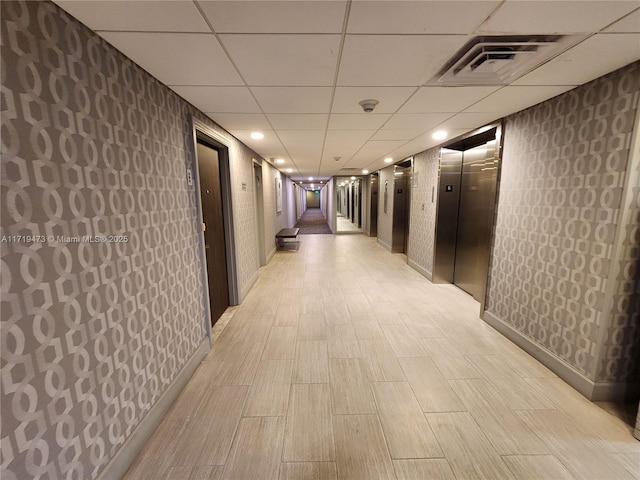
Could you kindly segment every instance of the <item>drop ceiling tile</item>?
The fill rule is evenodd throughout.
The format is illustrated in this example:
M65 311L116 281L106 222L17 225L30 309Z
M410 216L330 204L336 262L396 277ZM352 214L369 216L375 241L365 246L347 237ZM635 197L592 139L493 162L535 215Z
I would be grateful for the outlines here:
M640 33L640 8L623 18L617 21L602 31L608 32L627 33Z
M255 101L246 87L226 87L204 86L173 86L172 89L177 93L202 111L210 114L217 113L259 113L259 108Z
M318 145L322 146L325 134L324 130L278 130L278 135L283 143L287 148L302 145Z
M499 89L501 87L495 86L470 86L468 87L423 87L412 97L408 101L398 112L401 113L458 112L466 108Z
M165 1L111 0L105 1L60 0L55 1L59 6L93 30L128 31L177 32L210 32L210 29L193 3L182 1Z
M635 61L640 59L640 34L627 33L609 33L594 35L516 81L511 85L581 85Z
M365 87L354 87L336 87L332 109L332 113L363 113L362 107L358 103L366 99L377 99L379 102L374 111L375 114L388 113L393 113L416 91L416 87L377 87L373 86Z
M269 123L263 114L250 114L228 113L205 112L206 114L221 126L227 130L249 130L253 131L258 130L264 130L271 129Z
M384 129L380 129L372 138L372 140L395 140L407 141L411 140L422 133L425 130L418 130L412 129L406 130Z
M452 113L428 113L424 114L396 114L385 124L385 128L401 130L405 129L410 130L419 130L424 131L433 127L452 116Z
M424 34L445 34L449 33L466 34L471 32L486 19L489 14L499 5L501 1L491 1L367 1L356 1L351 4L347 33Z
M487 22L478 29L478 33L493 34L561 34L597 32L637 8L639 3L635 0L627 1L611 0L569 1L507 0Z
M467 109L464 113L494 113L500 116L505 116L527 108L565 92L573 88L570 86L506 86Z
M374 134L376 130L334 130L327 132L325 142L325 149L328 146L333 149L338 148L351 148L358 149L364 145Z
M366 143L355 157L362 158L371 157L369 158L381 157L392 151L397 149L406 142L404 141L373 141L373 140Z
M454 130L462 129L464 130L478 128L499 119L496 113L492 112L485 112L483 113L459 113L437 126L438 129L442 129L450 132Z
M373 129L374 131L382 126L391 116L390 114L376 114L372 113L366 114L331 114L329 122L328 130L369 130Z
M346 1L260 1L204 1L200 0L199 4L216 32L221 33L341 33L344 20L346 7Z
M328 113L331 97L331 87L252 87L251 89L257 100L264 112L268 114L275 113Z
M100 35L135 62L162 82L168 85L243 85L242 81L227 57L213 34L142 33L124 32L100 32Z
M279 85L296 86L304 85L311 86L327 86L333 84L340 43L340 35L220 35L219 37L243 77L248 85L273 86Z
M264 139L256 140L252 139L250 136L253 130L230 130L229 132L235 137L243 143L248 146L256 152L262 155L263 152L280 152L280 156L285 153L282 144L276 135L274 131L266 130L261 131L264 135Z
M346 35L338 80L338 86L417 86L422 84L434 75L451 56L464 44L467 38L465 35Z
M268 114L267 116L274 129L297 130L320 130L326 127L328 115L326 114Z

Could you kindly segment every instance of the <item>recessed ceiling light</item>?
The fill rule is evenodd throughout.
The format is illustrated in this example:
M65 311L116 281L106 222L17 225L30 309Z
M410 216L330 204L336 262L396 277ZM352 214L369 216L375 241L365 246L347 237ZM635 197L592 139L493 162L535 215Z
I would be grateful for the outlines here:
M355 180L357 178L355 176L351 176L350 178L351 180Z
M264 138L264 134L260 132L252 132L250 136L251 136L252 139L259 140Z
M390 157L388 157L384 159L385 163L390 163L394 160Z
M370 172L366 169L363 169L362 171L363 175L364 173L365 175L369 173Z
M309 181L313 181L313 177L309 177Z
M320 184L323 184L323 181L320 181Z
M285 163L285 160L280 158L279 158L274 161L278 164L282 164Z
M436 140L442 140L446 138L447 138L448 134L447 132L443 130L440 130L433 133L432 138Z

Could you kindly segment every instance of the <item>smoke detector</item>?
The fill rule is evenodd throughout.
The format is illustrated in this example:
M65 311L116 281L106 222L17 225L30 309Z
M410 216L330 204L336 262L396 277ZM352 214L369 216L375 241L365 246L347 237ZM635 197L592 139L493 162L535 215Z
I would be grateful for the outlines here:
M377 101L379 100L371 99L367 99L359 102L359 105L363 108L364 112L369 113L373 111L379 102Z
M427 84L441 86L507 85L586 38L580 35L508 35L506 36L479 36L472 39L459 50Z

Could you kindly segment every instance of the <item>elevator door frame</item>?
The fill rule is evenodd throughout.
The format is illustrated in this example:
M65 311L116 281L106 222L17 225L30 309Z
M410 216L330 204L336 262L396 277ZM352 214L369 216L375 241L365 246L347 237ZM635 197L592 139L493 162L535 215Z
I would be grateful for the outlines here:
M223 220L224 224L228 282L229 300L230 305L239 305L239 299L238 278L236 261L235 238L233 223L231 184L229 158L228 154L230 146L229 140L222 136L215 130L205 123L190 115L191 129L192 133L191 140L191 155L189 172L193 172L193 184L196 208L196 228L198 232L199 255L202 289L202 305L205 313L204 324L207 335L211 340L211 317L209 291L209 282L207 270L204 235L202 228L203 221L199 171L196 150L196 145L199 141L210 147L218 150L219 154L221 184L223 203Z
M483 318L486 302L487 286L495 235L496 216L499 193L503 139L503 126L501 121L486 126L443 144L440 148L445 149L452 146L470 145L460 150L462 152L478 145L477 139L490 136L490 132L495 130L495 141L496 175L492 197L493 203L489 206L490 211L488 215L490 219L487 257L483 263L484 272L480 298L480 318ZM438 250L443 248L442 240L439 242L439 235L442 225L439 220L442 197L446 185L442 185L442 163L439 171L438 187L439 191L438 195L436 213L436 226L434 238L434 250L432 270L432 282L437 283L449 283L454 284L455 244L453 245L454 255L451 265L448 265L449 260L440 258ZM455 242L457 243L457 231L458 213L456 210ZM460 176L462 173L462 155L461 157ZM455 208L459 209L459 198ZM460 182L457 186L459 196Z

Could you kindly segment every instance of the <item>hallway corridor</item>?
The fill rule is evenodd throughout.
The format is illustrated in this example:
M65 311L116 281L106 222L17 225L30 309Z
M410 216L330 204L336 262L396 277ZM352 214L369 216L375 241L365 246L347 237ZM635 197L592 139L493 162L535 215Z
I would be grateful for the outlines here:
M299 252L277 252L271 262L260 270L260 278L241 306L231 308L232 316L211 350L125 477L129 480L248 479L252 480L301 479L371 480L376 479L639 479L640 443L632 437L631 428L584 398L532 358L477 318L479 306L472 298L451 285L434 285L402 262L403 256L390 254L370 238L359 235L302 235Z

